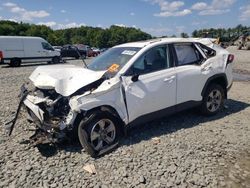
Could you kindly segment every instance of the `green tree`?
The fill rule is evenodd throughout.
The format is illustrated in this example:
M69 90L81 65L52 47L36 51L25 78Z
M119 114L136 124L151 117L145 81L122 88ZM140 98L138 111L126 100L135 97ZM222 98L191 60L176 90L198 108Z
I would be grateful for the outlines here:
M189 38L188 34L183 32L180 34L181 38Z

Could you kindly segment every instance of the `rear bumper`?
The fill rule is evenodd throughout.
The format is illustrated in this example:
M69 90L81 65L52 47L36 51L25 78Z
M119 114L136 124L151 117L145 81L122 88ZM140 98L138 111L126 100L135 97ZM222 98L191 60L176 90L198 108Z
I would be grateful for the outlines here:
M0 64L9 64L10 62L10 58L3 58L2 60L1 58Z
M7 63L3 60L5 59L0 59L0 64L4 64Z

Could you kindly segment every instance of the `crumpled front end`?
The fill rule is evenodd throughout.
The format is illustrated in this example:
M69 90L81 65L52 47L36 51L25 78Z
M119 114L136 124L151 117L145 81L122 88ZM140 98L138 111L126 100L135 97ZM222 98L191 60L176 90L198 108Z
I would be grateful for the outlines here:
M37 88L30 90L23 86L21 96L23 96L26 92L25 99L21 101L27 112L28 117L27 118L29 122L34 123L37 129L36 134L31 137L34 144L47 143L55 143L60 142L67 139L67 132L73 129L73 124L77 114L72 112L69 105L69 98L63 96L59 94L53 89L39 89Z
M71 131L74 127L75 119L79 112L73 112L69 104L69 100L76 95L81 95L87 91L90 91L95 89L103 82L105 71L93 71L75 66L69 65L62 67L57 66L45 67L38 67L30 76L31 83L22 86L20 95L21 99L17 110L12 120L6 123L6 128L10 136L16 122L21 106L24 106L27 111L28 117L28 121L34 123L39 131L43 135L39 135L39 138L33 137L37 142L45 143L43 142L58 142L67 139L67 133ZM46 135L46 139L43 137Z

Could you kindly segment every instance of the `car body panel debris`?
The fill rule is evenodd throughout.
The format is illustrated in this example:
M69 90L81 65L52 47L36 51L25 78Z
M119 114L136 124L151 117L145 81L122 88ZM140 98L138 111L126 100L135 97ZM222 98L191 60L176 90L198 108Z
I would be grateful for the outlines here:
M85 165L83 168L84 170L92 174L96 174L97 173L96 170L95 166L92 164L87 164L89 165Z

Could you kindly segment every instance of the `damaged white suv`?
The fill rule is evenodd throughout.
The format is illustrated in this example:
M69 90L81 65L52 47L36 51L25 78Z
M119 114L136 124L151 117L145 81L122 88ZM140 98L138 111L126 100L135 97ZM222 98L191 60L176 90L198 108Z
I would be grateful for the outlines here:
M228 91L232 84L232 68L233 56L224 49L215 44L209 39L189 39L167 38L118 45L112 48L94 60L84 68L71 65L38 67L30 76L32 89L27 90L25 86L22 87L21 101L15 117L9 124L8 128L11 135L20 108L23 104L27 110L28 120L33 122L37 128L36 134L32 137L35 142L60 142L72 136L78 138L85 150L92 156L100 155L115 147L125 130L132 125L138 124L168 115L172 113L192 107L199 107L204 114L209 115L215 114L221 110Z

